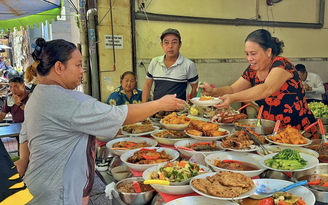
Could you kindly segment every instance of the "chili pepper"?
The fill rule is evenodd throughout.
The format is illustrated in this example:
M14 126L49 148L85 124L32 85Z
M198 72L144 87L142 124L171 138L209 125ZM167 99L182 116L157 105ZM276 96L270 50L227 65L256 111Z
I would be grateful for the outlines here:
M202 142L198 144L202 145L212 145L212 143L208 142Z
M124 147L132 147L136 145L134 142L127 142L127 145L124 145Z
M243 163L241 161L235 160L226 159L221 162L226 163L231 163L229 162L238 163Z
M194 143L194 144L189 147L192 148L193 148L193 147L198 145L200 143Z
M319 179L316 180L311 182L306 183L308 184L306 185L318 185L319 184L321 180Z
M241 131L241 134L246 134L246 132L245 131Z
M328 187L328 182L326 182L321 186L325 187Z
M150 156L143 154L142 156L144 159L149 160L157 159L160 157L158 156Z
M138 151L156 151L156 149L142 148Z
M249 128L246 129L249 131L251 132L249 133L255 134L253 135L259 136L260 134L253 131Z

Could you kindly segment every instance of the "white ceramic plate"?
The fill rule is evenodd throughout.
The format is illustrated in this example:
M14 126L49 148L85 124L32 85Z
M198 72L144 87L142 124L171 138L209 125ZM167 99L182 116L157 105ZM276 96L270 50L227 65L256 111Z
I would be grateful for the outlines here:
M295 172L307 170L312 168L318 165L319 163L318 159L315 157L314 156L302 153L300 153L300 155L306 162L307 160L307 164L304 168L296 170L287 170L275 169L266 165L265 162L265 160L270 159L275 155L278 153L271 153L273 154L266 155L261 158L260 161L259 161L262 166L272 170L284 172Z
M151 184L152 187L158 191L161 192L168 194L177 195L193 193L194 191L191 189L190 184L178 186L163 185ZM146 180L150 179L149 177L149 173L151 173L155 171L157 171L157 169L159 165L157 165L149 168L144 171L142 177ZM205 172L209 172L210 171L208 167L201 165L199 165L199 167L204 169ZM161 163L164 165L167 163Z
M200 140L216 140L226 137L230 135L230 131L226 129L220 128L219 127L219 131L226 131L229 133L226 135L214 137L201 136L197 136L189 134L186 132L186 134L190 136L192 138Z
M216 97L212 100L200 101L200 99L199 101L200 97L195 97L189 100L191 101L191 102L196 105L203 106L212 106L223 102L222 100Z
M258 191L267 192L277 191L281 189L294 183L289 181L277 179L253 179L253 181ZM307 188L303 186L299 186L294 188L287 191L287 193L291 193L296 196L302 197L302 199L306 204L307 205L314 205L316 200L314 194Z
M158 144L157 141L149 138L139 137L126 137L124 138L120 138L109 141L106 145L109 149L112 148L114 143L118 142L127 141L131 141L136 143L139 142L148 142L146 143L152 146L150 147L154 147ZM119 156L128 151L131 151L129 150L111 150L111 152Z
M290 147L274 145L264 145L264 147L265 147L270 151L274 153L280 152L281 151L285 149L292 149L292 150L296 149L300 152L298 153L303 153L314 156L314 157L318 158L319 156L319 154L315 151L310 149L299 147ZM264 156L263 151L262 149L258 149L257 152L260 155Z
M127 159L133 155L135 151L139 150L140 149L136 149L128 151L121 155L120 159L130 168L137 171L143 171L153 166L158 166L159 163L155 164L136 164L127 162ZM153 147L150 149L157 149L157 152L159 152L162 150L164 150L166 153L167 154L171 156L172 160L170 160L171 162L175 160L179 157L179 152L175 150L167 148L159 147Z
M222 142L218 142L219 146L225 149L236 152L251 152L256 151L260 148L258 146L254 145L250 145L250 149L238 149L226 148L221 145Z
M306 144L289 144L276 142L272 140L270 140L268 136L265 136L266 140L271 143L283 146L294 147L300 147L304 146L309 145L313 142L312 141L306 138L304 138L308 141L307 142Z
M184 197L173 200L165 204L168 205L184 205L188 204L189 205L236 205L235 203L228 201L218 200L209 198L202 196L191 196L187 197Z
M156 131L160 129L158 128L160 127L155 126L151 126L156 129L155 130L141 133L135 134L129 133L122 130L121 133L125 135L135 136L139 136L144 135L151 134L151 133Z
M189 138L163 138L155 136L155 134L160 133L158 132L166 131L164 130L158 130L156 131L155 131L152 133L151 134L152 137L158 142L165 145L174 145L176 142L181 141L188 139Z
M216 172L211 172L213 173L207 173L196 176L190 181L191 188L196 192L201 195L210 198L220 200L236 200L246 198L250 196L255 193L256 190L256 186L255 186L250 190L247 192L242 194L237 197L233 198L228 198L218 197L211 195L206 194L200 191L193 187L192 182L194 180L198 178L206 178L206 176L212 176L216 174Z
M215 140L203 140L191 139L187 139L185 140L176 142L174 145L179 151L182 154L187 157L191 157L196 153L202 153L206 156L213 153L218 152L224 151L226 149L224 148L223 148L218 145L220 141L216 141L218 147L222 148L222 150L214 151L209 151L205 152L199 151L189 151L177 148L180 147L185 147L189 145L191 145L195 143L204 142L209 142L211 143Z
M262 157L262 156L255 154L247 153L227 152L217 152L206 156L205 161L208 165L212 167L215 171L229 171L233 172L240 173L248 177L254 177L260 175L266 168L259 163L259 161ZM224 159L234 160L238 160L238 161L251 163L259 168L259 170L248 171L230 170L214 166L215 159L216 160L226 160Z

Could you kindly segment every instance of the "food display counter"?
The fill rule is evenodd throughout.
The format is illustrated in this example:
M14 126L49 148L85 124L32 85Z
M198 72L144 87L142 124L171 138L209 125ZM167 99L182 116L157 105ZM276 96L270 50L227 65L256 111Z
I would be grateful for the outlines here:
M292 172L283 171L279 171L279 169L269 168L265 168L263 172L257 176L251 176L254 182L259 183L256 179L263 179L272 183L276 180L284 184L290 184L293 182L293 178ZM205 195L198 191L186 194L177 195L164 193L155 188L157 192L156 193L151 201L146 204L161 205L180 198L189 197L193 197ZM117 166L126 165L127 163L126 157L122 161L119 156L110 157L107 167L101 171L97 171L99 176L101 177L105 184L109 184L112 182L118 182L114 178L112 172L111 174L111 169ZM307 159L311 159L311 162L305 166L304 170L317 166L316 161L318 156L310 154L313 152L307 154L301 153L300 155L305 157ZM259 154L259 152L252 150L249 152L242 151L238 151L231 149L227 149L224 151L220 150L220 153L225 153L229 156L229 152L234 153L238 153L246 156L249 155L255 155ZM136 177L144 177L145 180L145 175L143 176L144 171L140 171L134 170L130 168L131 173L127 178ZM233 124L226 125L222 124L219 127L226 130L230 133L234 133L235 129ZM162 144L158 142L156 147L161 147L167 149L171 149L179 151L176 146ZM180 153L178 160L189 160L194 163L199 163L194 161L193 156L191 158ZM325 202L315 201L315 197L313 199L313 203L311 202L308 204L314 204L319 205L328 203L323 197L323 201ZM150 139L155 139L151 133L144 135L138 134L138 138L142 137ZM312 193L307 187L300 187L303 188L312 196L314 196ZM110 143L110 149L113 143L108 142L107 147ZM267 146L273 148L277 148L272 145ZM235 203L235 200L227 200L234 203ZM212 197L206 197L207 200ZM328 194L328 191L323 193ZM132 135L130 139L134 138ZM297 146L300 148L303 146ZM298 149L295 147L292 149ZM325 161L321 161L322 164ZM256 187L259 184L255 184ZM234 156L231 154L232 158ZM298 190L300 189L294 188Z

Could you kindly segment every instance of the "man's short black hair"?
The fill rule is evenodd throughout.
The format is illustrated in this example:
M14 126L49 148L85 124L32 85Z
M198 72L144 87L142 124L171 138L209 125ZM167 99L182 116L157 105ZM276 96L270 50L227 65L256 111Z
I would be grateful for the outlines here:
M295 67L297 71L300 71L302 73L306 72L306 69L304 65L302 64L297 64Z
M9 80L9 84L11 82L22 84L20 85L24 84L24 79L18 76L14 77L13 77Z

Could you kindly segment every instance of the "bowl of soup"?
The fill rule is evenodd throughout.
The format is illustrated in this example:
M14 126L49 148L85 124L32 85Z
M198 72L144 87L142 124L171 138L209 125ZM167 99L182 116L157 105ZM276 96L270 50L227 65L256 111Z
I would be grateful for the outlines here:
M155 189L148 184L143 184L144 179L141 177L135 177L131 178L128 178L120 181L115 185L115 189L119 194L120 197L124 203L132 205L143 205L149 203L152 199L155 192ZM134 189L133 183L134 181L138 182L141 190L141 193L136 193Z
M262 166L259 162L259 161L262 157L262 156L255 154L246 153L234 152L219 152L208 155L205 159L205 162L210 166L216 171L229 171L243 174L248 177L253 177L257 176L263 172L266 168Z

